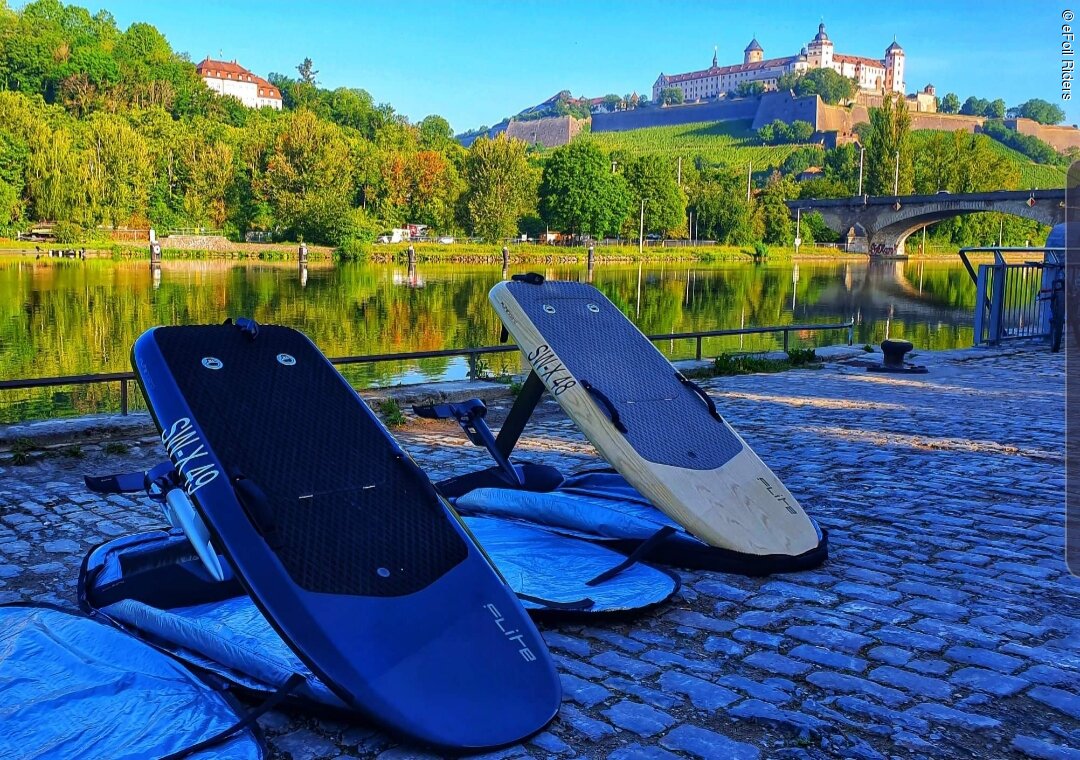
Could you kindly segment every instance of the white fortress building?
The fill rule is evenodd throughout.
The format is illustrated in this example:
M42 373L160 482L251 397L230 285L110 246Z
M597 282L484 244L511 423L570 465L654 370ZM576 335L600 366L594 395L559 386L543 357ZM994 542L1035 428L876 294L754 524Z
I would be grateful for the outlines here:
M767 90L775 90L779 77L791 73L805 73L812 69L831 68L841 75L855 80L860 90L873 93L905 93L905 57L902 48L894 41L885 51L883 60L836 53L822 22L816 35L798 55L768 59L764 58L764 50L755 37L745 49L743 63L718 67L716 51L710 68L676 75L660 74L653 86L652 96L654 101L659 100L661 91L666 88L676 88L682 91L685 102L692 102L715 98L736 90L742 83L759 81Z
M267 81L237 64L235 60L230 62L206 58L196 66L197 72L209 88L222 95L232 96L249 108L271 107L278 110L282 109L282 98L279 90Z

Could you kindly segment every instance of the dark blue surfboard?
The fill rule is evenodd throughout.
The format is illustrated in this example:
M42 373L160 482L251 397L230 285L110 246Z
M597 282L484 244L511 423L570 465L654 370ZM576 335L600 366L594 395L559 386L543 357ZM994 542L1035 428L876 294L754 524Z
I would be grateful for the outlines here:
M303 334L289 328L268 326L245 330L227 323L219 326L159 327L142 334L133 348L133 364L165 447L215 545L265 616L295 653L342 700L394 732L421 743L453 750L479 750L513 743L543 728L555 715L562 695L552 661L538 632L511 591L427 479L338 372Z

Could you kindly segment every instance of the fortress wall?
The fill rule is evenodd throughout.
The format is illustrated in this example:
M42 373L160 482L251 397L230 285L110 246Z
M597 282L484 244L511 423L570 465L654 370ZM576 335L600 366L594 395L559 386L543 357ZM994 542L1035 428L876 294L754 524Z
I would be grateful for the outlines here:
M934 113L911 113L911 128L917 130L936 130L953 132L959 130L971 133L976 133L985 121L985 117L977 116L958 115Z
M754 118L758 108L758 100L754 98L747 98L663 107L651 106L623 112L593 114L592 120L592 132L617 132L652 127L716 121L750 120Z
M1080 147L1080 130L1074 126L1052 125L1044 125L1027 118L1005 119L1005 125L1021 134L1033 136L1049 144L1061 153L1072 147Z
M568 144L573 137L580 132L586 120L578 120L568 116L521 121L511 121L505 129L508 136L522 140L531 145L535 143L550 148L562 146Z
M822 131L818 124L820 99L817 95L802 97L794 97L791 92L769 92L762 96L756 113L753 118L752 128L756 130L778 119L788 123L798 120L805 121L811 124L818 131Z

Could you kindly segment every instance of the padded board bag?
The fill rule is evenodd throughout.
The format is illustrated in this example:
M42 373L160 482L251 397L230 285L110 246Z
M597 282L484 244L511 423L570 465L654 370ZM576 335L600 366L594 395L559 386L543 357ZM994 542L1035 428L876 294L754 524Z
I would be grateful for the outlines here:
M0 757L9 760L138 760L187 757L196 760L259 760L265 756L262 743L225 696L204 683L173 658L105 623L61 609L43 606L0 605Z
M239 320L215 326L157 327L142 334L133 348L133 367L165 445L195 512L184 524L204 522L214 546L271 625L302 662L348 706L412 741L450 750L480 750L514 743L542 729L556 714L561 694L553 663L538 632L511 591L450 508L342 376L303 334L288 328Z
M495 285L488 295L508 333L514 338L547 389L603 456L632 486L669 517L712 546L755 555L801 555L817 548L823 537L790 492L720 414L707 393L676 370L624 314L597 289L586 283L547 280L531 273Z

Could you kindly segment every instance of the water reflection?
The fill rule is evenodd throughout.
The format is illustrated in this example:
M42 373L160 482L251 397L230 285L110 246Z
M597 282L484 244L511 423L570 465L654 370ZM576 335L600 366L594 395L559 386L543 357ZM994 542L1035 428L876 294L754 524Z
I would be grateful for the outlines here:
M131 344L142 331L156 324L215 323L229 316L250 315L263 322L286 324L305 331L329 356L399 352L495 344L501 329L486 293L499 280L528 268L421 264L410 267L389 265L212 261L168 261L153 270L143 262L43 260L15 257L0 260L0 377L13 378L126 371ZM548 277L591 281L648 334L793 323L840 322L855 316L857 343L875 343L887 336L910 340L919 348L948 348L971 345L974 287L959 263L910 261L902 262L804 262L758 266L736 263L578 266L555 263L530 267ZM0 421L115 408L119 393L116 385L0 394ZM465 360L435 359L409 363L350 367L350 380L363 385L466 376ZM758 335L706 340L705 353L774 348L780 338ZM516 354L489 356L486 369L493 373L516 371L520 365ZM796 345L837 342L843 334L793 335ZM681 341L661 346L672 357L692 356L693 342Z

